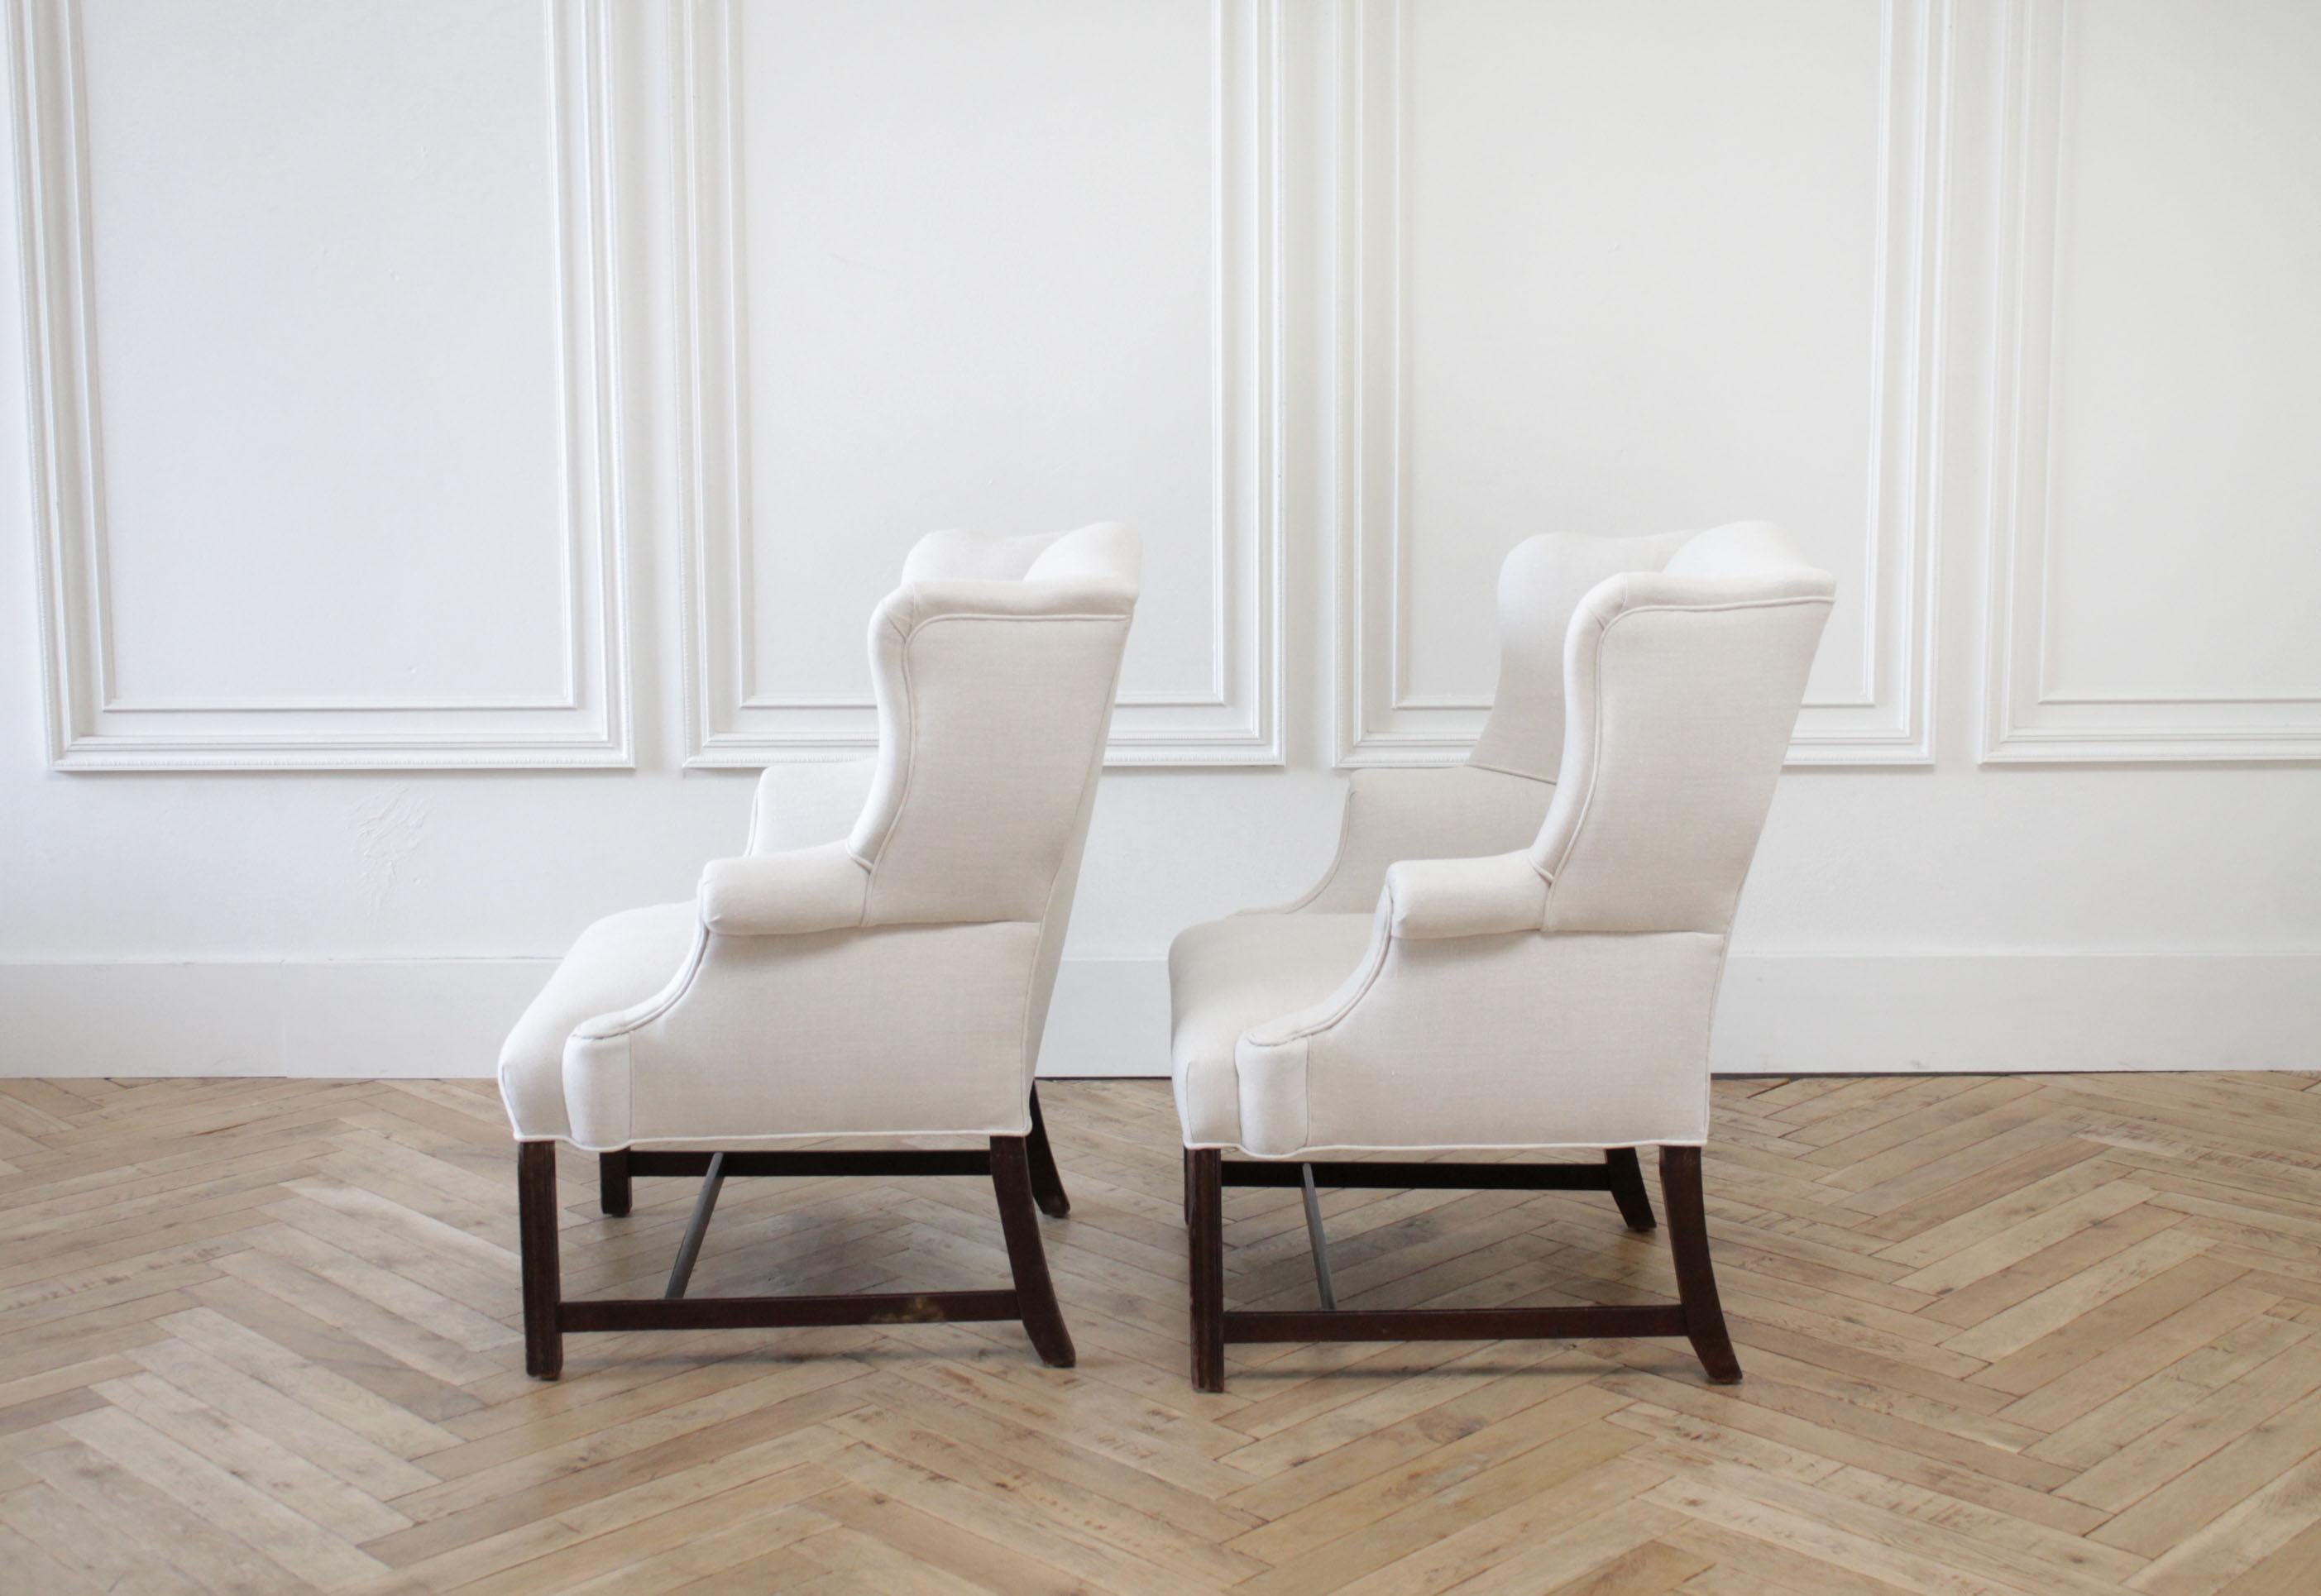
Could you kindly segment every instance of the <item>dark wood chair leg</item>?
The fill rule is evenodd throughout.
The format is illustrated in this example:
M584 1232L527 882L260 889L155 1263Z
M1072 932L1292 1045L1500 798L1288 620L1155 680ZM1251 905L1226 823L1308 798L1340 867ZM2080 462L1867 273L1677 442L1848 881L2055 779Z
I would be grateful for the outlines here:
M1650 1198L1643 1180L1638 1156L1634 1148L1611 1148L1605 1155L1611 1192L1628 1229L1639 1232L1653 1230L1656 1222Z
M561 1334L558 1322L560 1300L560 1277L555 1149L551 1142L523 1142L518 1147L519 1231L526 1373L542 1381L560 1378L563 1361Z
M628 1151L621 1150L598 1155L601 1211L607 1216L626 1217L632 1212L633 1192Z
M1052 1367L1072 1367L1076 1361L1075 1350L1055 1294L1034 1211L1033 1184L1024 1138L994 1137L990 1142L992 1175L1024 1328L1043 1362Z
M1056 1219L1069 1215L1070 1205L1053 1155L1035 1089L1030 1093L1031 1132L1025 1142L1032 1191L1041 1211Z
M1192 1377L1197 1391L1220 1393L1224 1388L1224 1330L1222 1205L1222 1151L1212 1148L1188 1151L1186 1164L1190 1290L1190 1327Z
M1670 1238L1687 1334L1712 1383L1736 1383L1743 1377L1725 1323L1714 1273L1706 1223L1701 1174L1701 1151L1698 1147L1666 1146L1660 1152L1663 1196L1669 1210Z

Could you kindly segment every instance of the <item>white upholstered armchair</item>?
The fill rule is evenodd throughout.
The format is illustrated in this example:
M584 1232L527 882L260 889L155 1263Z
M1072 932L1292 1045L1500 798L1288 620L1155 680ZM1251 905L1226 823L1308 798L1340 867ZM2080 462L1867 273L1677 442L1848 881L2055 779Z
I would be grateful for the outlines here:
M880 739L876 757L845 765L774 766L760 779L746 853L706 866L693 902L619 913L587 929L505 1042L498 1074L517 1139L527 1370L542 1379L560 1374L563 1331L1020 1319L1046 1362L1069 1365L1074 1353L1051 1288L1033 1204L1060 1215L1068 1206L1039 1119L1033 1081L1136 595L1139 543L1128 528L1106 523L1050 539L940 532L920 541L869 627ZM688 1299L683 1292L722 1178L730 1174L988 1173L993 1176L1015 1283L1013 1291ZM599 1153L605 1211L625 1214L635 1174L707 1176L664 1298L563 1301L560 1292L553 1143ZM989 1152L783 1150L801 1139L984 1136Z
M1171 948L1172 1066L1185 1143L1196 1385L1221 1391L1226 1342L1686 1335L1715 1381L1741 1377L1716 1297L1703 1219L1698 1153L1707 1133L1709 1028L1734 911L1771 796L1834 587L1775 527L1742 522L1705 531L1635 538L1534 537L1512 551L1500 576L1502 662L1495 705L1464 767L1358 771L1352 780L1337 857L1323 882L1297 903L1191 928ZM1634 1229L1654 1223L1635 1149L1658 1146L1681 1303L1674 1307L1230 1312L1224 1307L1221 1185L1305 1185L1320 1257L1315 1185L1607 1189ZM1324 1159L1329 1153L1604 1149L1601 1165Z

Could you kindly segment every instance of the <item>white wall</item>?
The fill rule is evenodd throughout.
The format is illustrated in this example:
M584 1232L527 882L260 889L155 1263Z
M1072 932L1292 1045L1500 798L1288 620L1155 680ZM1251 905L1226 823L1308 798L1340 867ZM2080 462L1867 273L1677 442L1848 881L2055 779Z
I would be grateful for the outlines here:
M687 894L701 861L739 847L752 766L856 748L869 736L861 622L914 536L943 523L1042 530L1118 516L1144 529L1149 577L1045 1065L1057 1075L1161 1068L1167 940L1181 925L1302 888L1329 852L1342 766L1460 758L1490 688L1489 579L1506 547L1534 530L1641 530L1763 515L1794 527L1844 587L1742 915L1717 1045L1734 1070L2321 1065L2321 7L2288 0L1106 0L638 2L7 0L25 321L0 336L32 379L0 393L0 1072L478 1074L551 959L592 916Z

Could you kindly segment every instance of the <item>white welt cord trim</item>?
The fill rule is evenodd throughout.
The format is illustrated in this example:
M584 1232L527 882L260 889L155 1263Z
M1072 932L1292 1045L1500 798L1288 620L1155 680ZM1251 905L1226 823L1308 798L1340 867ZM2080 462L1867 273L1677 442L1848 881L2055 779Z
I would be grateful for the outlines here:
M1037 1052L1031 1045L1029 1009L1047 936L1051 932L1056 893L1066 869L1061 861L1051 876L1039 920L1040 933L1034 940L1033 966L1026 972L1023 1002L1019 1011L1019 1051L1023 1058L1024 1083L1027 1099L1036 1082ZM1088 776L1085 782L1079 802L1081 810L1088 811L1092 823L1092 793L1099 782L1104 766L1104 750L1108 744L1110 722L1124 664L1124 644L1110 685ZM1086 837L1084 830L1078 840L1083 864Z
M696 920L693 942L682 968L660 993L626 1010L591 1019L576 1027L568 1038L598 1042L633 1033L668 1013L691 990L705 963L705 955L711 933L706 926Z
M1604 717L1602 711L1602 650L1612 626L1634 610L1625 610L1600 624L1591 683L1590 756L1588 764L1587 784L1564 847L1552 867L1540 872L1549 884L1549 893L1542 909L1542 926L1543 930L1552 914L1553 881L1563 872L1584 829L1601 780L1601 741Z
M902 783L896 798L894 821L882 830L876 857L865 860L849 846L848 853L870 874L866 891L866 925L869 898L876 893L878 866L908 809L908 794L915 775L918 709L915 694L912 690L911 644L922 631L949 621L1115 621L1124 618L1099 612L1065 612L1051 614L1015 615L1001 612L952 611L915 621L899 639L900 667L906 701L909 705L909 722L904 730Z
M1340 829L1333 855L1320 879L1301 897L1287 904L1273 908L1240 911L1237 914L1287 914L1301 912L1321 897L1335 882L1347 857L1353 822L1352 812L1357 791L1355 783L1349 777L1342 803Z
M664 1015L691 989L705 964L710 932L706 925L696 920L692 944L683 966L660 993L631 1009L583 1022L566 1038L566 1049L575 1041L595 1042L623 1039ZM634 1127L636 1066L632 1054L626 1072L625 1126ZM566 1111L569 1122L569 1098Z
M1403 1153L1547 1151L1706 1146L1705 1138L1683 1136L1603 1141L1596 1140L1508 1143L1397 1144L1316 1144L1279 1155L1253 1153L1239 1141L1185 1141L1186 1150L1215 1150L1242 1153L1256 1162L1275 1163L1306 1161L1320 1155L1342 1153Z
M843 1138L885 1140L948 1137L969 1138L1025 1135L1024 1127L1009 1128L995 1125L966 1129L951 1126L899 1130L884 1127L872 1129L820 1129L810 1132L768 1133L741 1136L715 1130L639 1137L614 1144L589 1144L569 1137L519 1138L515 1139L542 1142L563 1141L582 1151L593 1152L638 1148L672 1147L699 1149L706 1144L728 1150L770 1145L782 1145Z
M1374 934L1370 947L1365 950L1366 966L1360 964L1348 978L1352 985L1345 997L1325 1015L1283 1036L1261 1040L1254 1039L1253 1034L1266 1026L1252 1027L1239 1037L1236 1043L1268 1048L1280 1047L1312 1037L1333 1029L1347 1018L1379 980L1394 940L1390 928ZM1278 1025L1291 1017L1285 1014L1266 1024Z
M1359 965L1348 980L1360 976L1360 984L1326 1015L1283 1036L1264 1040L1254 1040L1254 1033L1289 1018L1287 1014L1244 1030L1237 1041L1262 1047L1278 1047L1315 1036L1342 1023L1382 978L1383 968L1396 941L1456 941L1459 937L1417 938L1397 935L1393 929L1393 903L1390 888L1382 888L1380 908L1374 911L1374 921L1382 915L1384 925L1364 954L1369 967ZM1543 929L1510 931L1496 929L1469 933L1475 936L1552 935ZM1542 879L1543 890L1552 887L1554 879L1526 857L1525 866Z
M1588 784L1565 845L1552 870L1539 871L1549 885L1549 902L1543 906L1543 931L1550 916L1553 882L1563 871L1582 834L1600 784L1601 766L1601 739L1603 730L1601 653L1612 628L1630 615L1662 612L1716 612L1812 605L1830 608L1834 601L1827 597L1802 597L1787 599L1747 601L1714 604L1644 604L1624 608L1599 625L1597 663L1592 685L1591 743Z

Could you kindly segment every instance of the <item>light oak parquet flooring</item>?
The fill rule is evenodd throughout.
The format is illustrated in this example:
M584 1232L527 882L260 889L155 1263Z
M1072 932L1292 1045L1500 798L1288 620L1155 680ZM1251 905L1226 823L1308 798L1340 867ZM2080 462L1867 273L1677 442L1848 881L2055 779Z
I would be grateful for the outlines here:
M1721 1083L1707 1180L1719 1272L1748 1382L1712 1389L1680 1343L1634 1342L1232 1347L1228 1393L1203 1397L1188 1382L1179 1157L1165 1084L1051 1083L1042 1093L1074 1212L1042 1227L1081 1364L1047 1371L1009 1324L571 1338L560 1384L522 1374L511 1145L487 1083L0 1081L0 1588L12 1591L1032 1591L1760 1596L1813 1591L2277 1596L2321 1591L2321 1082L2276 1075L1752 1079ZM1666 1242L1626 1234L1603 1194L1362 1191L1325 1195L1343 1300L1376 1307L1670 1300ZM733 1182L696 1277L696 1292L933 1289L1002 1283L1008 1270L987 1182ZM567 1292L653 1293L684 1226L691 1183L640 1180L631 1219L596 1213L593 1159L565 1156ZM1311 1306L1313 1288L1295 1192L1228 1193L1228 1298L1237 1305Z

